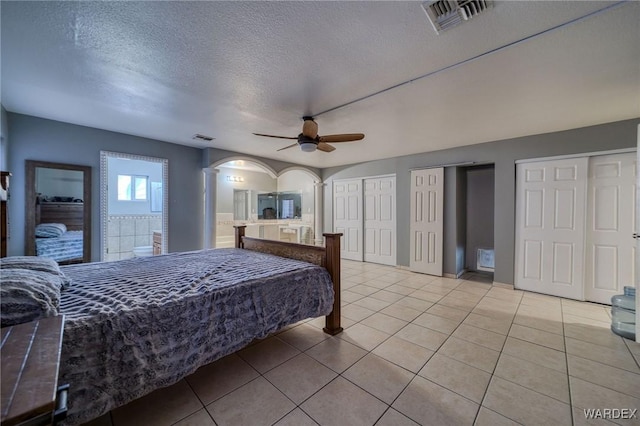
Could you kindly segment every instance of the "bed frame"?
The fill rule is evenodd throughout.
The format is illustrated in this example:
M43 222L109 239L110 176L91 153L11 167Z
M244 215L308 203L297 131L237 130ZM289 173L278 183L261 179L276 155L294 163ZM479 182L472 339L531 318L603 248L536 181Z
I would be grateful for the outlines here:
M340 311L341 307L340 292L341 287L340 278L340 241L341 233L324 233L325 241L324 247L255 238L245 236L246 225L235 226L235 247L261 252L304 261L321 266L328 270L331 277L335 296L332 312L326 316L326 322L323 331L328 334L335 335L342 332Z

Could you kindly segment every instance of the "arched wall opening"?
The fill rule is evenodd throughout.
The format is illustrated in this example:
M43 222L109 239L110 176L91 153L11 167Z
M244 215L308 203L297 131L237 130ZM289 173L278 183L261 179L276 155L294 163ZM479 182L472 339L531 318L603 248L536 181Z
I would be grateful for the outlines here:
M267 164L254 158L235 156L216 161L205 169L205 248L234 246L234 225L247 225L246 235L255 237L307 244L315 244L318 240L316 229L321 232L322 222L321 217L322 185L317 174L301 166L288 167L277 172Z

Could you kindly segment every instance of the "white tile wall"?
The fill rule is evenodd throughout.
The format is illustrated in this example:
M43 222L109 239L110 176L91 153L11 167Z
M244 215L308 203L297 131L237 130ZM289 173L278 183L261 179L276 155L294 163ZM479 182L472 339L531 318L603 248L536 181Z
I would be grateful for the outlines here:
M129 215L125 216L113 215L109 217L107 225L107 244L108 248L107 253L106 260L111 261L133 258L133 248L143 246L152 246L153 231L161 231L162 227L162 215Z

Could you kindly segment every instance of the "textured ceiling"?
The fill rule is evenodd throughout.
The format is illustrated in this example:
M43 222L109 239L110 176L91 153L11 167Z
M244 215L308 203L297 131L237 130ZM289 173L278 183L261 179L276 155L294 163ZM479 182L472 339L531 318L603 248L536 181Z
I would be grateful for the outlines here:
M418 2L1 2L2 105L9 111L194 146L208 146L320 167L326 167L520 136L574 128L640 116L640 2L495 2L492 10L440 35L436 35ZM291 141L253 137L252 132L297 136L302 126L302 115L316 115L321 134L365 132L365 141L339 144L333 153L303 153L297 148L276 152ZM213 136L216 141L206 144L190 139L195 132Z

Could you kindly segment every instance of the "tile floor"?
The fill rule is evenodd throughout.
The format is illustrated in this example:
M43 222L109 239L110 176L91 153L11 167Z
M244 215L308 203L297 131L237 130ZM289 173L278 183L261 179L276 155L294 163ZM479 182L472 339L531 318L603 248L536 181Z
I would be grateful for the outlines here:
M609 424L604 420L586 420L584 409L640 409L640 345L612 334L608 307L492 286L486 276L468 273L459 280L428 276L380 265L342 261L342 311L344 332L334 338L322 333L323 318L298 323L239 352L204 367L178 383L123 406L92 422L90 426L161 425L192 426L229 425L489 425L531 424L552 425ZM640 424L640 413L633 420L612 419L619 424Z

